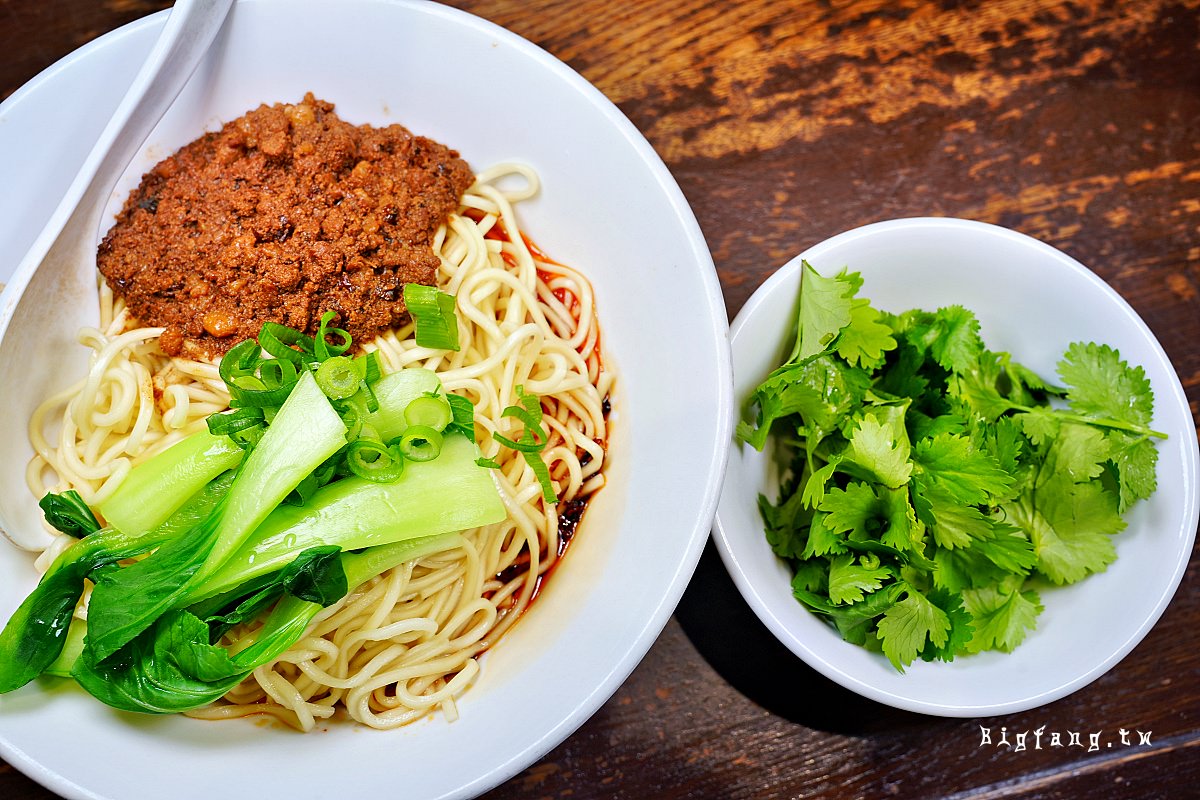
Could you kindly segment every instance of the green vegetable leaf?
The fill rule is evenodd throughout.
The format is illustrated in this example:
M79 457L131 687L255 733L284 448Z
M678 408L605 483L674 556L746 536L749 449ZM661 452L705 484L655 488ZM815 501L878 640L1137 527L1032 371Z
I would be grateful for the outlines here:
M970 543L971 549L1005 572L1014 575L1026 575L1037 565L1037 557L1031 541L1020 529L1015 526L991 519L991 536L976 538Z
M846 554L831 557L828 581L828 591L830 599L834 604L854 603L862 600L865 593L870 593L880 588L885 580L892 576L892 571L888 567L879 565L878 559L867 559Z
M1124 513L1136 500L1148 498L1157 488L1156 470L1158 452L1152 441L1145 437L1112 430L1106 438L1109 449L1109 457L1115 468L1120 485L1119 496L1119 512Z
M906 587L902 582L894 582L866 595L862 601L843 606L833 606L818 612L827 614L845 641L862 646L867 645L870 640L877 640L874 634L876 624L881 615L893 606Z
M445 430L447 434L454 432L460 433L475 442L474 404L467 398L456 394L448 393L444 397L449 403L452 413L452 420Z
M966 648L971 652L979 652L992 649L1010 652L1023 641L1027 633L1035 627L1037 616L1044 610L1038 595L1035 591L1006 590L994 586L976 589L967 589L962 592L963 601L974 620L975 633Z
M1070 408L1077 413L1126 422L1136 426L1144 427L1150 425L1153 409L1153 392L1142 368L1129 366L1121 359L1118 351L1106 345L1073 343L1068 348L1058 367L1058 373L1067 385L1067 397Z
M765 523L767 540L775 553L782 558L800 558L806 547L808 537L804 530L811 517L811 513L806 510L799 493L792 493L786 497L780 505L774 506L762 493L758 497L758 508Z
M80 539L102 528L94 515L77 491L68 490L60 494L48 493L38 502L49 525L64 533Z
M891 329L885 324L879 322L880 314L876 309L872 308L866 299L854 299L851 305L849 324L843 328L835 343L837 354L853 365L871 368L880 366L883 362L885 353L896 348L897 343L891 334Z
M924 501L917 507L925 509L924 522L938 545L947 548L969 547L975 539L989 539L992 535L992 521L975 506L967 505L940 484L920 481L913 491Z
M1049 408L1036 408L1014 415L1012 419L1035 447L1041 447L1054 439L1057 435L1061 425L1061 417Z
M827 278L818 273L809 263L803 261L797 338L789 362L808 358L827 349L838 335L851 321L851 301L862 282L858 273L848 273L844 270L833 277Z
M940 434L932 438L925 439L917 443L913 451L913 460L921 470L951 497L964 504L977 505L990 502L993 498L1007 495L1013 484L1013 479L990 454L975 447L969 438L960 435Z
M34 592L27 596L0 633L0 693L8 692L25 685L44 672L57 657L65 642L72 614L82 595L85 577L94 565L80 560L43 578Z
M940 660L950 662L957 656L970 653L969 645L975 634L975 629L973 617L964 607L959 594L941 589L935 589L928 594L928 599L946 614L951 626L946 641L940 646L936 646L932 640L928 642L920 654L921 658L926 661Z
M1013 407L1013 402L1002 395L996 388L994 382L987 380L978 370L968 370L956 374L948 384L949 390L971 409L975 413L990 422L998 419Z
M541 455L548 441L548 436L542 424L543 414L539 396L525 392L523 386L516 386L516 393L518 402L505 408L502 413L502 417L511 417L519 419L524 425L519 437L516 441L497 433L493 432L493 438L502 445L520 452L537 479L542 490L543 502L552 505L557 504L558 500L548 468Z
M884 653L896 669L902 672L930 642L937 649L945 646L949 639L951 622L946 612L936 606L923 593L908 585L904 599L889 608L878 623L878 632L881 639Z
M812 560L800 561L795 564L793 578L791 584L794 591L821 592L827 590L829 565L822 557Z
M347 579L340 560L341 547L327 545L308 548L300 552L291 563L267 580L256 590L244 595L231 610L204 617L207 624L220 623L223 629L255 619L281 596L285 594L325 607L341 599L348 592Z
M827 492L819 507L821 511L826 512L825 523L832 532L837 533L849 532L863 539L870 534L882 510L879 500L871 486L865 482L856 481L848 484L845 489L833 488Z
M1074 583L1090 573L1103 571L1117 557L1110 535L1118 532L1126 525L1117 512L1117 498L1097 482L1075 483L1060 474L1037 489L1035 509L1008 507L1009 518L1029 535L1038 558L1038 570L1055 583Z
M914 467L909 459L911 448L903 421L903 408L884 410L877 407L873 410L865 412L851 435L846 453L848 460L868 471L877 481L889 487L896 488L906 484Z
M911 562L915 556L921 553L926 526L918 519L915 509L911 503L908 489L903 487L894 489L880 487L879 495L882 507L883 520L886 526L879 537L881 543L897 550L905 552L907 562Z
M837 467L837 458L811 473L804 484L801 497L804 506L811 508L819 507L826 495L829 483Z
M800 558L809 559L819 556L824 556L844 553L846 549L845 539L830 529L826 523L827 514L819 513L813 515L808 531L808 538Z
M930 350L935 359L946 369L955 372L967 372L977 365L984 348L979 335L979 322L972 312L958 305L938 309L934 323L939 334L930 342Z
M824 433L836 429L844 415L860 403L871 382L864 372L823 354L795 363L790 363L774 371L756 390L750 402L758 407L755 426L740 420L737 430L738 438L761 450L773 423L795 414L799 415L805 427L819 437Z
M1098 476L1103 472L1105 463L1109 457L1109 441L1101 430L1091 426L1065 421L1060 427L1057 435L1049 447L1040 471L1039 484L1064 472L1073 482L1082 482Z

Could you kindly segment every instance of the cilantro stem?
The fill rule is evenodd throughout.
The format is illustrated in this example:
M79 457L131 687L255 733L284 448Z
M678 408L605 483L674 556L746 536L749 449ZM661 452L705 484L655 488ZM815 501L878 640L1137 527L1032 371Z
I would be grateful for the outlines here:
M1164 440L1168 438L1167 434L1145 427L1110 418L1089 417L1061 410L1056 410L1054 415L1055 417L1085 424L1125 431ZM1010 410L1032 413L1038 409L1014 404L1010 406Z

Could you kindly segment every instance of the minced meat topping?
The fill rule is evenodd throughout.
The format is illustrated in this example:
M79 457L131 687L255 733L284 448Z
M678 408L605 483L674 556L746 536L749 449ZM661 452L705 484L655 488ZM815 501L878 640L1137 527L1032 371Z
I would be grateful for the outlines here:
M98 249L98 269L143 325L166 327L159 344L167 354L211 358L256 335L264 321L273 321L314 334L324 311L335 310L338 324L360 344L409 319L401 296L404 283L434 284L439 260L431 248L432 237L474 179L469 166L453 150L395 124L380 128L351 125L336 116L333 105L308 95L299 104L264 105L189 144L145 174Z

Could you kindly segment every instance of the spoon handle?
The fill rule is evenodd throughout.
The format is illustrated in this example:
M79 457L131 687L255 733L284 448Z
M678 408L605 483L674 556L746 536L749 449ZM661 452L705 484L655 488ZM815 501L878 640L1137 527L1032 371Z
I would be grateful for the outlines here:
M86 308L95 305L95 254L99 226L109 197L120 177L196 69L220 29L234 0L177 0L153 48L57 208L25 254L0 297L0 387L24 387L12 397L14 408L0 418L0 442L21 442L37 399L63 388L53 384L60 378L55 370L31 371L26 354L36 352L47 331L32 321L36 308ZM44 549L49 543L34 502L15 491L0 493L0 534L26 550ZM70 351L71 336L61 337L64 348L56 365L64 376L86 368L81 355Z
M22 288L39 264L44 260L66 229L77 236L92 237L89 246L93 244L106 201L117 181L161 118L195 71L221 27L234 0L177 0L153 48L50 219L16 269L10 287Z
M81 197L85 204L100 211L119 178L196 69L222 26L234 0L177 0L153 48L87 159L78 179L89 181Z

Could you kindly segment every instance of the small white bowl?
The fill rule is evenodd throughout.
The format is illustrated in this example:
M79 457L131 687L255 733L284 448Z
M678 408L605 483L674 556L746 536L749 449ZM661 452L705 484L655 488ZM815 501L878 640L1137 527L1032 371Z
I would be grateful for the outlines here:
M895 312L960 304L976 312L988 348L1005 351L1040 374L1053 378L1056 364L1070 341L1094 341L1115 346L1129 363L1144 367L1156 396L1153 427L1170 437L1159 444L1158 492L1130 509L1127 528L1114 539L1119 558L1105 571L1074 585L1040 592L1045 608L1034 631L1010 654L990 652L945 663L916 662L902 675L883 657L850 643L791 596L789 567L770 551L755 501L761 491L774 502L779 490L769 456L745 445L733 447L717 515L715 539L726 566L747 603L780 641L824 676L875 701L911 711L950 717L975 717L1026 710L1059 699L1100 677L1135 647L1162 614L1184 574L1196 535L1198 451L1195 426L1179 379L1153 333L1121 297L1079 262L1040 241L1000 227L960 219L912 218L871 224L839 235L814 246L784 266L755 292L731 325L736 403L743 403L757 384L784 359L793 323L803 259L827 276L845 267L861 273L865 281L859 293L879 309Z

